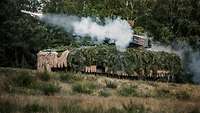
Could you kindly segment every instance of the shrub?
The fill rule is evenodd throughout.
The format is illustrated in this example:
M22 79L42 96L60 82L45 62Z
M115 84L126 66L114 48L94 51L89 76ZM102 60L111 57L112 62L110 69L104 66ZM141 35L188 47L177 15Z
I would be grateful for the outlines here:
M113 107L113 108L108 109L105 113L127 113L122 109L121 109Z
M78 105L73 103L71 104L67 104L61 107L61 112L66 113L82 113L83 111L83 109Z
M11 85L13 81L8 77L2 76L0 74L0 91L2 94L6 92L9 92L10 90L10 85ZM0 95L1 95L1 94L0 93Z
M80 81L84 80L85 75L84 77L82 74L78 73L76 74L73 75L75 76L72 76L73 81Z
M157 95L155 96L160 97L170 97L174 95L170 94L170 91L167 89L158 89L157 91Z
M109 88L113 88L113 89L117 88L118 85L117 82L109 80L107 80L106 83L106 87Z
M66 82L66 81L70 81L72 78L72 77L71 73L60 73L60 80Z
M132 102L134 101L130 101L127 105L123 104L122 103L123 108L126 112L127 113L145 113L149 110L145 109L146 108L142 105L136 105Z
M118 91L121 96L137 96L137 91L136 90L137 86L135 86L129 85L131 86L124 87L124 86Z
M109 91L109 90L104 89L106 90L101 90L100 92L100 96L102 96L107 97L111 95L111 93Z
M17 110L18 106L8 101L0 100L0 113L12 113L17 111L18 109Z
M190 99L191 97L191 96L188 92L184 91L179 91L181 92L177 92L175 95L177 99L184 99L185 100L186 99Z
M55 93L60 91L60 87L57 85L49 83L45 83L41 85L41 89L45 95L54 95Z
M42 72L41 72L37 74L40 80L45 81L49 81L51 77L50 78L50 73L46 71Z
M196 107L192 109L189 113L200 113L200 109L197 107Z
M32 76L27 72L22 72L14 78L14 83L18 86L23 87L27 87L31 85L31 83L32 85L34 81L34 77Z
M74 92L83 93L89 94L93 93L97 86L92 82L88 82L90 81L86 82L79 82L75 83L72 87Z
M48 111L48 107L44 106L41 106L37 104L33 104L31 105L27 104L24 108L23 111L26 113L30 113L43 112L47 112Z

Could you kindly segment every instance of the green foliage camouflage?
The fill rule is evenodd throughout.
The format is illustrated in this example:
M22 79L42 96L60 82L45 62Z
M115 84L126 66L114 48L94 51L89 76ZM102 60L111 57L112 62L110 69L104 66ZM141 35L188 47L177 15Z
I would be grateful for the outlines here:
M107 67L109 72L123 71L130 75L131 74L140 69L144 69L147 73L151 70L168 70L172 72L173 74L177 74L181 71L182 67L180 58L177 55L169 53L163 52L155 52L143 50L133 49L135 48L129 48L124 52L122 52L118 51L116 47L112 46L99 45L97 46L79 48L72 50L69 55L68 60L69 66L76 71L83 69L86 66L97 65L105 67Z

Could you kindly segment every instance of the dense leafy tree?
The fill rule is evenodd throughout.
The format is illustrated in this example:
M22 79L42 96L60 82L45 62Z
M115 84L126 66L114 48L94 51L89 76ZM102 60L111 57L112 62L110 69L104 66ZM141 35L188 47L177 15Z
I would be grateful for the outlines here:
M29 10L34 12L38 10L37 8L39 4L40 3L35 3L35 0L30 1L28 0L4 0L6 1L2 1L1 6L0 13L1 11L1 18L0 31L1 35L0 42L0 52L1 50L0 58L0 62L1 62L0 66L24 67L34 67L36 64L36 53L43 48L54 47L58 45L70 45L73 37L65 33L63 29L57 28L53 28L46 25L42 23L28 15L26 15L20 12L21 9Z

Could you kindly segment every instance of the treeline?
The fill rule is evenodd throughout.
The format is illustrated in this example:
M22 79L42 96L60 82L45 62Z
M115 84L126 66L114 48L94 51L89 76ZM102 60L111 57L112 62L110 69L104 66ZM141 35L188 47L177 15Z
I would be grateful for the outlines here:
M48 13L64 13L69 15L86 16L97 17L101 18L108 17L113 18L120 17L124 19L131 20L135 20L135 25L133 28L136 34L141 34L147 31L147 34L155 39L164 43L169 44L175 41L185 41L189 43L194 48L198 49L200 45L199 46L200 34L200 1L198 0L50 0L52 1L44 0L39 1L35 0L2 0L0 4L0 39L0 66L24 67L28 67L33 68L36 66L36 53L40 50L46 48L50 48L60 46L76 46L92 44L88 42L91 39L87 38L84 40L77 42L75 38L70 34L65 33L63 29L59 28L51 27L45 24L40 22L32 17L31 16L22 14L20 11L22 9L31 11L36 12L41 4L45 5L44 6L43 12Z
M109 17L114 18L118 16L128 20L134 20L135 22L134 31L139 34L146 32L156 40L169 44L174 41L178 40L187 42L195 48L199 48L200 44L199 42L200 38L200 1L198 0L59 0L53 1L48 3L46 9L45 7L44 12L58 13L73 14L81 16L88 16L104 18L105 17Z

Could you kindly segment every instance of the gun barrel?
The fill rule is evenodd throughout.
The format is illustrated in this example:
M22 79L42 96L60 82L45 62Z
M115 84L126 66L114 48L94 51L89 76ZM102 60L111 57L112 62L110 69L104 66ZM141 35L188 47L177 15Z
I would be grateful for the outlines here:
M30 15L34 17L42 18L43 16L43 14L41 13L36 13L24 10L21 10L22 13L25 13Z

